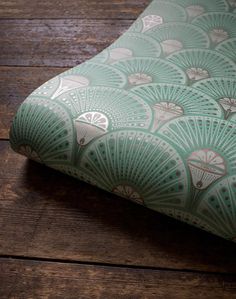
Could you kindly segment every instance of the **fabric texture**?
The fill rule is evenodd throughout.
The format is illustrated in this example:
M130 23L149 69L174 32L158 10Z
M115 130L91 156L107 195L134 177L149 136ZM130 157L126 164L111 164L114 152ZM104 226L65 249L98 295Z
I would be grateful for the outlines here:
M228 239L236 241L236 0L174 0L162 1L154 0L128 30L112 45L90 60L63 73L45 83L33 92L21 105L14 119L10 134L11 145L14 150L32 159L77 178L155 210L181 220Z

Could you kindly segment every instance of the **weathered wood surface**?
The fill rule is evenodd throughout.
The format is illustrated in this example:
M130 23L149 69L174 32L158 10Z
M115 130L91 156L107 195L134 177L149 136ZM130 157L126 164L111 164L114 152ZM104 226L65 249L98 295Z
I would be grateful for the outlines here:
M0 42L1 46L0 57L0 65L23 66L47 66L72 67L92 57L108 46L124 32L129 28L133 21L129 20L64 20L3 20L0 20Z
M53 1L43 0L39 1L33 0L2 0L0 3L0 18L17 18L23 19L40 18L44 19L49 18L53 18L57 19L61 18L92 19L132 19L136 18L150 2L150 0L99 0L58 0Z
M0 227L0 254L81 261L97 262L162 268L198 270L218 272L231 272L236 273L236 244L224 240L194 228L117 197L38 164L30 161L10 150L8 141L1 141L0 146L0 154L2 161L0 165Z
M83 298L118 298L129 298L134 299L155 298L187 299L191 298L206 299L232 299L236 298L236 277L229 275L213 275L197 273L189 273L178 271L163 271L143 269L136 269L88 265L43 262L35 261L13 260L0 259L0 279L2 286L0 289L0 298L7 298Z

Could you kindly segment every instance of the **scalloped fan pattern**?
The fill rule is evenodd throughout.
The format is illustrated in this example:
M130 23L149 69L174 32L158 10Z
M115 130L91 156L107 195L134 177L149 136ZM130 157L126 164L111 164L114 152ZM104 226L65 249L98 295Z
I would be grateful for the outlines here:
M14 119L10 133L11 146L17 152L69 175L97 186L140 204L236 242L236 13L236 0L154 0L127 31L111 45L93 58L53 78L36 89L20 107Z

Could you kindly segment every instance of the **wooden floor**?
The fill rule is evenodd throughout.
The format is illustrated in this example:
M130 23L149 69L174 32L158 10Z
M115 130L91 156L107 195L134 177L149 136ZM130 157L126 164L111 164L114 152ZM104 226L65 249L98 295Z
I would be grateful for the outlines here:
M236 298L236 245L117 197L27 160L9 149L8 133L12 118L19 105L31 91L53 76L91 57L107 46L126 30L150 0L57 0L53 1L19 0L2 0L0 4L0 201L0 298L103 298L166 298L170 299L199 298L209 299Z

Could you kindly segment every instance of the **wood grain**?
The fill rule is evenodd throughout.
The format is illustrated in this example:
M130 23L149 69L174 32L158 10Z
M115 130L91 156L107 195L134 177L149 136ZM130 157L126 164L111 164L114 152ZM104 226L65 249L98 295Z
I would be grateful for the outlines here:
M33 0L2 0L0 3L0 18L18 18L23 19L40 18L44 19L49 18L53 18L57 19L61 18L92 19L132 19L137 17L150 2L150 0L104 0L100 1L94 0L69 0L65 1L61 0L50 1L44 0L39 1Z
M127 30L132 23L130 20L44 20L3 20L0 20L0 42L1 46L0 57L0 65L23 66L45 66L72 67L94 56L109 45L120 36L123 32Z
M213 299L232 299L236 298L236 277L229 275L213 275L197 273L189 273L170 271L163 271L143 269L134 269L89 265L85 265L31 261L0 259L1 266L0 279L1 283L0 294L0 298L68 298L89 298L130 298L134 299L157 298L186 299L184 298Z
M214 236L132 203L45 167L36 163L27 161L25 157L19 155L10 150L8 142L2 141L0 145L1 164L0 165L0 255L15 255L33 257L62 259L63 260L96 262L164 268L227 272L236 273L236 244Z

